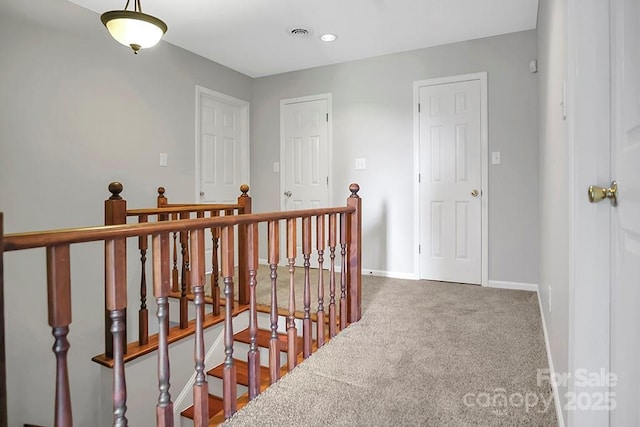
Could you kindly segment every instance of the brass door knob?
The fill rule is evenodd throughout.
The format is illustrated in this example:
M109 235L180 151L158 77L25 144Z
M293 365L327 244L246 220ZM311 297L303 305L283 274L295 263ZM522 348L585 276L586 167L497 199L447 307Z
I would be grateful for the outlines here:
M612 206L616 206L617 202L617 182L614 180L609 188L604 188L597 186L591 185L588 190L588 194L589 202L594 203L598 203L606 198L610 199Z
M473 189L471 192L471 194L473 197L477 197L479 195L479 191L477 189Z

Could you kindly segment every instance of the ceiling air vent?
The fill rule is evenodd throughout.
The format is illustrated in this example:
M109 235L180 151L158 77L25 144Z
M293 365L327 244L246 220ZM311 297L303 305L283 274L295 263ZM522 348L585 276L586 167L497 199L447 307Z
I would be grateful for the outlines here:
M302 38L310 36L312 32L310 29L302 27L293 27L288 29L288 33L293 37L300 38Z

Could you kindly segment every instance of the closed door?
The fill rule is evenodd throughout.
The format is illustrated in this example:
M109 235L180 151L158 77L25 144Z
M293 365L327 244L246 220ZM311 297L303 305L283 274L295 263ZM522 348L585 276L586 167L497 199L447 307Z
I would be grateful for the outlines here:
M237 198L240 194L240 185L249 183L249 103L202 87L197 87L196 142L196 200L200 203L237 203ZM205 241L205 255L207 272L212 270L212 241L208 237Z
M199 203L235 203L240 193L240 184L249 184L248 104L244 102L213 91L203 89L198 92L199 120L197 124L198 132L197 150L199 171L198 182L199 186L198 199Z
M612 176L618 183L618 207L612 207L612 253L611 358L611 372L617 375L617 382L611 385L611 392L615 393L615 410L611 411L612 426L640 426L640 333L637 328L640 323L640 127L640 29L638 25L640 18L640 5L635 0L613 0L612 51L612 124L613 128L612 155Z
M474 284L482 284L482 205L482 176L481 111L481 80L471 80L451 83L422 86L419 90L420 216L420 277L425 279Z
M329 155L330 151L329 112L330 97L326 94L318 97L312 97L283 100L281 104L281 191L281 204L282 210L291 210L321 208L329 206L330 197L329 184ZM299 223L298 229L297 254L301 255L301 236Z

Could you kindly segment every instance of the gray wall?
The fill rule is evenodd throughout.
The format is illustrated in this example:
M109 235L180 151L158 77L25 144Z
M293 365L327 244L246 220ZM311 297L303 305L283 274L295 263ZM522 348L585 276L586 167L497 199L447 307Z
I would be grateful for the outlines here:
M430 78L484 71L488 71L489 133L489 150L502 152L502 165L489 168L489 280L538 284L538 189L537 76L529 72L528 62L536 57L536 31L529 31L442 46L255 79L252 112L252 185L256 211L279 210L279 174L273 172L272 163L279 160L279 101L283 99L330 92L333 98L333 204L342 205L350 182L357 182L362 186L364 239L363 268L410 276L418 271L414 263L414 220L413 193L415 182L413 170L413 82ZM366 157L367 170L354 170L354 158Z
M192 201L194 184L194 142L195 84L202 85L252 102L252 192L255 211L279 210L279 175L272 173L272 162L279 160L279 100L330 91L333 95L334 162L333 191L335 204L343 204L349 182L360 182L364 201L364 268L413 275L413 81L487 70L489 89L489 151L502 151L503 165L490 167L490 280L538 283L537 162L537 77L528 72L528 62L536 56L536 31L531 31L398 54L254 80L166 43L136 55L110 38L95 14L62 0L8 1L0 3L0 187L0 211L5 212L5 232L101 224L107 183L114 180L123 181L130 208L153 205L157 185L165 185L171 200ZM41 250L5 254L6 331L10 425L51 424L54 363L51 348L53 341L47 326L44 254ZM103 326L94 315L103 305L102 244L72 246L73 321L69 338L75 425L89 425L105 416L100 402L105 399L101 370L89 359L101 350ZM353 171L353 159L366 156L367 170ZM169 153L169 168L158 167L158 153ZM131 262L128 273L133 283L139 273L136 262ZM132 248L129 260L137 259ZM135 328L131 313L129 328ZM134 290L129 301L136 301Z
M41 0L36 2L3 1L0 5L0 207L5 214L5 232L13 232L101 224L108 182L119 179L125 186L124 195L131 207L146 207L155 204L155 190L158 185L166 185L168 197L176 201L192 201L194 192L195 88L197 84L250 101L252 86L250 78L168 44L163 43L136 56L111 38L95 14L62 0ZM47 325L44 251L5 254L5 281L9 414L11 427L28 423L52 425L53 373L52 337ZM103 288L102 244L72 246L73 323L69 334L75 425L90 426L100 419L101 369L89 360L102 349L103 326L97 313L104 305ZM160 169L158 163L159 152L168 153L169 167ZM140 274L136 262L129 266L129 277ZM129 299L135 307L135 289Z
M566 17L566 0L541 0L539 4L538 25L538 49L540 125L540 198L539 212L540 218L540 298L546 323L554 372L569 372L569 268L571 264L569 247L570 187L569 171L570 157L566 123L563 119L561 102L562 98L563 84L567 76ZM565 385L560 384L558 390L563 406L567 389Z

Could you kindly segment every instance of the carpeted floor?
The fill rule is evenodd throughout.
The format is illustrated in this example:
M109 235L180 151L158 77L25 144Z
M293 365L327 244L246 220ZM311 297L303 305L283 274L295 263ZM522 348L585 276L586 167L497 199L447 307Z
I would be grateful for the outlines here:
M367 276L363 278L363 316L361 321L350 326L293 371L267 390L227 422L228 426L324 426L329 425L370 426L412 425L429 426L484 426L503 425L552 426L557 424L550 385L546 380L538 384L538 370L548 367L536 293L485 288L476 286L424 281L409 281Z

